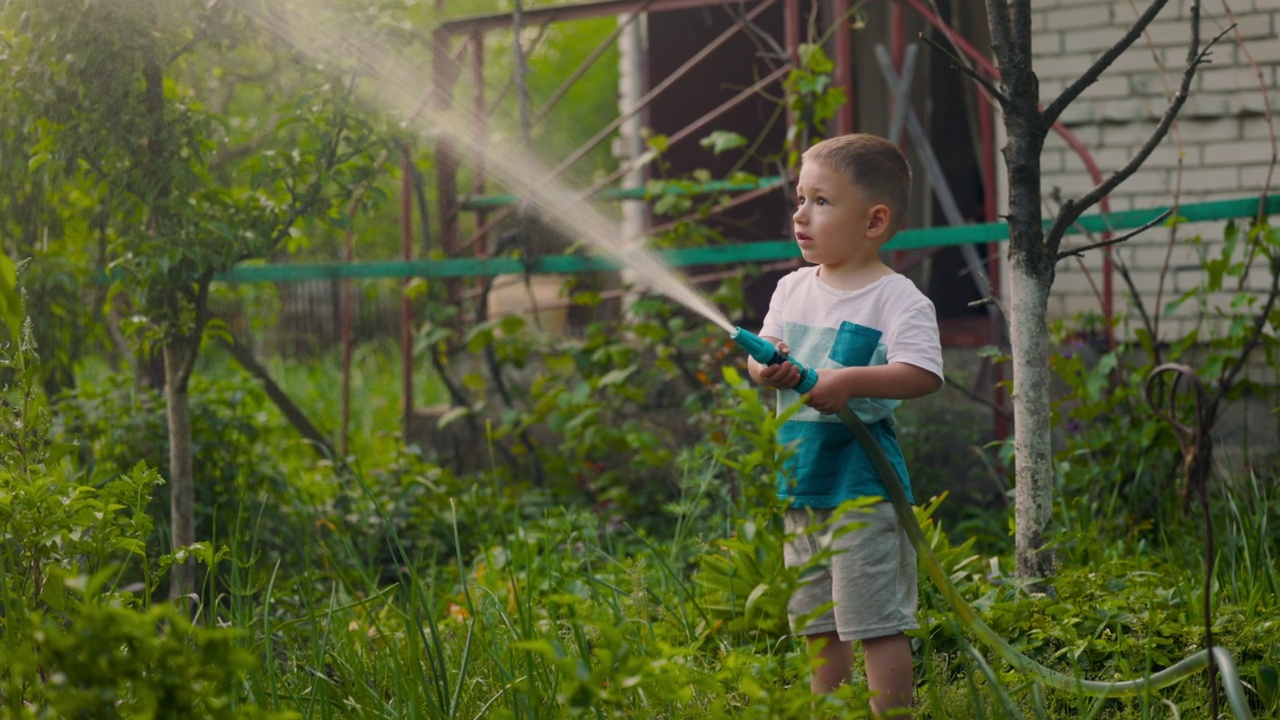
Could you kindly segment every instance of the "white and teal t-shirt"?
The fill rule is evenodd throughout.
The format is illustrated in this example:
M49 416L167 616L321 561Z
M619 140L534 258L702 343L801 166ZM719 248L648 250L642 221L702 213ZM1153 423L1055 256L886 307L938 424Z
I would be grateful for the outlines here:
M791 357L814 368L868 367L900 362L909 363L942 377L942 357L935 310L931 301L906 276L891 274L857 291L843 291L832 288L819 278L817 265L795 271L779 280L759 335L782 339L789 347ZM788 461L785 474L778 479L778 496L793 499L793 507L832 508L847 500L867 496L887 496L879 475L850 430L834 415L826 415L802 406L781 429L779 438L783 445L794 445L795 451ZM848 403L875 436L901 478L908 498L914 500L907 472L894 430L894 410L901 400L854 398ZM791 390L778 391L778 414L799 402L800 395Z

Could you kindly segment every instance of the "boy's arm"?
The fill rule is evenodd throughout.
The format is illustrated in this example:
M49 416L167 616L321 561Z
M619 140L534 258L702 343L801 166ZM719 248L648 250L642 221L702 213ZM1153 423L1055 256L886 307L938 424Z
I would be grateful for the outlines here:
M748 355L748 369L750 377L759 384L776 389L789 389L794 387L800 382L800 374L798 369L789 362L773 365L764 365ZM762 339L776 345L783 354L789 353L789 347L779 339L774 337L762 337Z
M904 362L895 362L884 365L869 367L855 367L832 369L818 369L818 382L810 392L806 404L810 407L823 413L834 413L855 397L905 400L929 395L942 387L943 379L929 370Z

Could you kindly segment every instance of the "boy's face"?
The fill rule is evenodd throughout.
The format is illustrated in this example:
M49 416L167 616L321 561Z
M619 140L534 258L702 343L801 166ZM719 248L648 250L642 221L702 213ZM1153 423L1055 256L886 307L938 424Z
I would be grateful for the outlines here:
M802 166L797 187L797 208L793 216L795 237L805 260L811 263L832 266L842 265L853 257L870 239L878 247L887 228L888 214L885 204L871 202L864 192L842 174L822 164L810 162Z

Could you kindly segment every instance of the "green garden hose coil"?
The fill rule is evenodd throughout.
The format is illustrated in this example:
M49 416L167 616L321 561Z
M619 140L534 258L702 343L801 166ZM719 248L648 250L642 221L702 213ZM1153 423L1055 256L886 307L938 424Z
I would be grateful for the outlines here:
M961 621L983 642L1014 668L1033 675L1050 687L1083 693L1097 697L1117 697L1132 696L1166 687L1189 677L1208 666L1211 655L1219 673L1227 700L1236 720L1254 720L1232 657L1226 649L1216 646L1202 650L1169 667L1143 678L1112 682L1085 680L1055 671L1027 657L1015 649L984 622L962 597L938 562L906 496L899 477L885 454L862 421L846 406L836 414L852 431L867 453L880 475L896 514L927 572Z

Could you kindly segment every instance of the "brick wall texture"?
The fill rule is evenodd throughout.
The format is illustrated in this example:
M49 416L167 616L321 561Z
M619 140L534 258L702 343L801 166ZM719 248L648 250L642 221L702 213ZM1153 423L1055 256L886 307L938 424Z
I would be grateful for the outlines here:
M1280 185L1280 170L1271 176L1273 148L1271 113L1280 112L1280 0L1222 0L1202 3L1201 44L1236 24L1213 48L1209 63L1199 67L1178 121L1141 169L1109 195L1110 209L1124 210L1212 200L1258 196L1269 185L1273 194ZM1063 113L1062 124L1085 146L1104 178L1125 164L1149 138L1184 74L1189 46L1191 0L1171 0L1145 34ZM1043 103L1047 105L1122 36L1150 0L1036 0L1033 4L1033 53ZM1225 221L1153 229L1115 249L1114 254L1129 270L1149 313L1168 303L1200 281L1200 255L1220 253ZM1049 311L1065 319L1100 310L1098 290L1102 287L1102 253L1094 251L1083 260L1060 261ZM1043 185L1047 213L1062 199L1081 195L1096 184L1080 156L1060 135L1051 132L1043 157ZM1165 341L1179 338L1194 328L1202 309L1188 303L1161 318L1160 334ZM1114 275L1116 314L1124 318L1117 334L1131 338L1138 322L1133 302L1120 276ZM1087 236L1071 235L1067 244L1088 243Z

